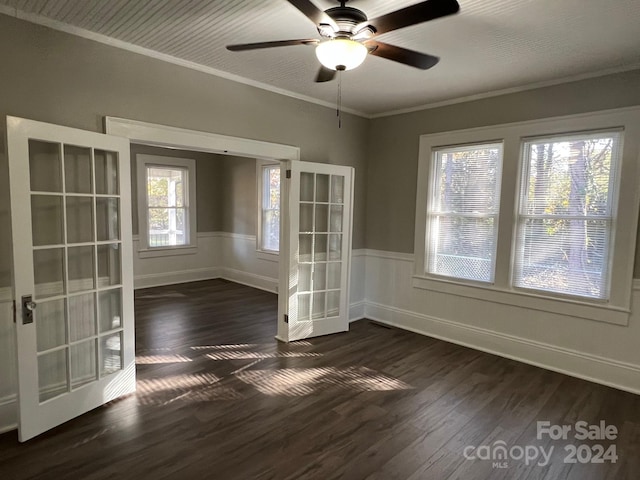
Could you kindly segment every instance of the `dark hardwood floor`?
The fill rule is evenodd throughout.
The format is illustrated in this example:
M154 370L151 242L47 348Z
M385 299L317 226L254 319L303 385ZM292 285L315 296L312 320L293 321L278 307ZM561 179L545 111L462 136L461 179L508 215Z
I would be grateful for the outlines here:
M138 393L92 411L25 444L18 444L15 431L0 436L0 480L13 479L355 479L640 479L640 397L474 350L364 321L353 323L350 332L285 345L275 342L277 296L222 280L216 280L136 291ZM572 430L567 440L536 439L537 421L573 426L578 420L597 425L601 420L619 429L616 440L577 441ZM616 447L617 463L565 463L566 445L575 445L584 460L598 452L597 444ZM504 444L511 454L497 466L491 460L466 459L464 453L483 456L481 446L494 447ZM518 458L520 449L552 451L548 465Z

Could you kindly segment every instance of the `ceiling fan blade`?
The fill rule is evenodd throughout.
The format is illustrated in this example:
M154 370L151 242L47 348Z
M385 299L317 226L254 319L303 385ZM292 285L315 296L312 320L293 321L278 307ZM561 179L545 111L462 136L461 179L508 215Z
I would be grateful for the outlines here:
M276 41L262 42L243 44L228 45L226 48L231 51L240 51L260 49L266 48L286 46L297 45L307 45L311 44L315 45L319 43L319 39L298 39L294 40L288 40Z
M286 0L311 20L315 25L327 24L333 27L334 31L340 30L334 20L328 15L317 7L309 0Z
M368 47L370 54L417 68L424 70L428 69L434 66L439 62L439 58L434 56L396 46L376 41L369 41L364 44Z
M460 8L457 0L428 0L381 16L368 21L365 25L371 25L376 29L376 34L380 34L450 15L458 12Z
M315 82L319 83L326 82L333 80L337 71L330 69L323 66L321 66L320 70L319 70L315 80Z

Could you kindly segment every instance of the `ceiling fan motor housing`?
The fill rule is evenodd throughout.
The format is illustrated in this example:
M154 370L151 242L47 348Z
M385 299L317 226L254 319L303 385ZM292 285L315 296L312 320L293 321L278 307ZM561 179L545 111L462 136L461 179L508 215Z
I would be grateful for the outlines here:
M337 37L347 37L347 38L356 33L355 29L360 24L367 22L368 18L364 12L355 8L344 6L330 8L324 12L335 21L339 28L339 30L335 33Z

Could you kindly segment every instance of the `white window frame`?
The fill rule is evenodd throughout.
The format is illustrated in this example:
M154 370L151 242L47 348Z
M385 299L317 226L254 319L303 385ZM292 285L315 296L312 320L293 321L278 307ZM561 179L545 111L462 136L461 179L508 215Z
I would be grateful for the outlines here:
M139 247L138 251L140 258L144 258L188 254L195 254L197 250L196 200L196 162L192 159L165 157L155 155L137 154L136 159L138 219ZM186 194L188 213L187 218L188 224L186 245L153 247L149 247L148 226L147 168L153 166L184 169L188 171Z
M281 185L282 185L283 171L281 163L267 160L257 159L256 164L257 205L256 241L256 254L258 258L270 261L278 261L279 257L279 251L270 250L263 248L262 227L263 207L264 185L264 173L267 168L279 167L281 171ZM282 186L281 187L281 201L282 199Z
M420 146L416 203L415 256L413 287L421 289L479 299L491 302L620 325L628 325L630 313L637 226L640 196L636 187L640 182L640 108L633 107L606 111L448 132L420 136ZM619 179L617 195L614 194L610 270L610 295L608 301L558 295L545 292L520 289L512 286L512 275L516 243L517 216L519 211L520 185L522 176L524 142L532 137L543 137L593 131L617 130L622 130L621 157L618 172ZM492 143L503 142L503 163L495 280L493 286L455 279L446 279L428 274L426 270L427 208L433 149L450 145Z
M495 273L495 267L497 244L497 236L499 229L499 215L501 190L500 192L501 183L503 155L503 146L501 142L485 142L480 144L462 145L454 145L443 147L432 148L432 163L431 167L441 165L436 155L444 153L449 153L466 149L478 149L495 147L499 147L500 151L500 159L496 169L496 176L497 186L496 190L498 201L495 213L485 213L476 215L477 218L492 218L494 221L494 233L496 237L496 241L494 245L492 270L490 280L472 279L467 279L430 272L431 254L427 244L425 255L425 272L434 277L459 281L478 283L484 285L489 285L494 283ZM429 199L427 203L427 215L426 236L427 240L431 235L435 217L450 217L454 216L465 217L471 217L471 214L455 214L445 213L439 210L435 210L433 206L439 203L439 190L440 186L438 183L439 178L438 171L430 169L429 190Z
M612 239L615 233L615 226L620 179L619 175L622 145L623 141L623 132L618 129L609 129L604 131L568 132L559 136L555 135L538 136L522 139L521 175L519 189L518 208L516 213L513 261L513 267L511 273L511 283L515 289L520 289L524 291L539 292L546 295L561 296L571 298L583 299L594 302L606 303L610 294L611 282L611 267L610 263L613 256L612 245ZM560 219L575 218L568 215L559 215L529 214L523 212L523 208L527 205L528 199L527 191L530 179L531 160L528 146L532 143L537 143L541 141L560 142L582 137L591 137L595 136L606 137L611 135L617 138L612 150L612 162L610 170L607 205L609 212L605 215L594 215L586 214L580 218L586 221L605 221L609 223L609 231L606 239L607 245L607 269L605 273L605 289L607 293L607 298L594 298L528 287L516 284L518 269L515 264L518 256L523 255L524 240L521 236L523 225L527 219L542 218L553 218ZM615 158L616 164L612 163Z

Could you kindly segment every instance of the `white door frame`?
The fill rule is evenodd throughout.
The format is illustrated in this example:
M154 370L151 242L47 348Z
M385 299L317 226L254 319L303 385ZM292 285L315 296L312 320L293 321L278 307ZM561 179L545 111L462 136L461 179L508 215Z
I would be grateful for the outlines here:
M180 149L229 155L278 161L287 160L300 160L300 148L292 146L217 134L132 120L106 116L105 121L105 133L128 138L130 142L163 147L171 147Z
M168 147L203 152L254 158L282 163L288 161L300 161L300 148L298 147L223 135L133 120L106 116L105 121L105 133L128 138L131 143L138 143L162 147ZM288 224L287 219L283 217L281 227L280 260L285 255L289 255L289 244L283 237L288 237L288 232L283 236L282 233ZM279 287L278 302L287 301L288 297ZM281 199L287 198L286 182L282 182L281 187ZM277 318L278 325L285 320ZM285 262L279 261L280 270ZM279 284L283 275L280 271ZM285 211L281 203L281 212ZM279 336L279 340L286 340Z

